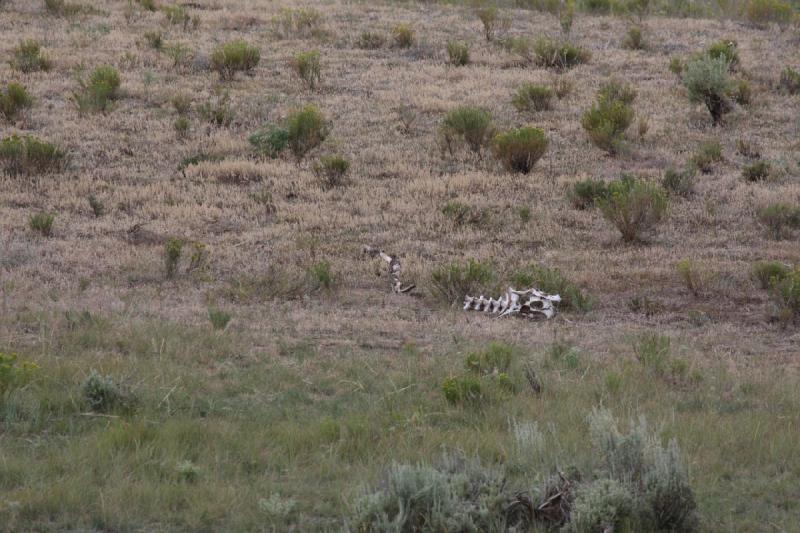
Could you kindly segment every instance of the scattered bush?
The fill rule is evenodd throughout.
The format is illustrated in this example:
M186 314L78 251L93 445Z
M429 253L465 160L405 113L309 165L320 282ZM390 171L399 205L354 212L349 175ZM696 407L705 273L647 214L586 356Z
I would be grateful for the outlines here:
M750 0L747 4L745 14L748 21L758 26L763 26L771 22L782 24L788 24L794 19L795 13L791 3L784 0Z
M606 197L608 193L608 189L606 183L602 180L596 180L591 178L587 178L576 182L568 189L568 198L574 207L578 209L585 209L594 207L598 200Z
M710 275L694 262L689 259L683 259L677 263L676 268L678 274L684 284L694 297L699 297L705 291Z
M106 413L119 409L127 409L132 407L133 397L116 384L112 377L99 374L96 370L92 369L89 375L82 386L83 396L90 409L95 412Z
M553 78L552 84L554 93L559 100L563 99L571 93L574 87L574 83L572 82L564 76L558 75Z
M272 124L267 124L258 131L249 137L249 142L260 155L273 159L277 158L288 144L289 140L289 131L285 129Z
M682 78L683 72L685 69L685 62L681 57L677 56L673 56L670 60L669 67L670 72L674 74L680 79Z
M747 181L752 182L765 181L770 175L771 166L768 161L760 160L756 162L746 166L743 168L742 175Z
M294 112L287 117L285 129L288 133L288 145L292 152L298 160L302 159L309 151L317 147L327 138L329 131L329 126L324 116L317 106L310 104Z
M695 173L694 169L690 167L680 171L671 168L667 169L662 179L662 187L670 193L685 198L691 196L694 191L695 177Z
M20 137L15 134L0 140L0 161L4 162L6 173L12 176L23 174L28 175L38 173L57 172L65 168L67 161L67 153L52 143L42 141L32 136L26 136Z
M165 53L172 61L172 67L177 69L180 68L184 68L188 66L192 57L192 51L187 45L180 43L174 43L165 47Z
M171 100L172 105L176 112L180 115L184 115L188 114L191 108L192 100L190 96L184 93L178 93L173 96Z
M171 238L165 243L163 256L164 260L166 278L170 278L174 277L178 270L179 265L183 250L184 242L183 240L175 238Z
M543 130L531 127L524 127L497 134L493 139L492 146L494 155L504 166L509 171L527 174L544 154L548 146L548 140Z
M41 46L38 41L32 40L22 40L19 44L13 51L13 60L10 62L12 67L23 72L48 71L52 65L49 59L42 53Z
M185 31L188 28L191 18L187 10L181 5L172 5L164 6L162 9L168 22L173 25L181 25Z
M766 227L773 238L778 240L789 237L791 234L792 230L800 228L800 207L793 206L786 203L774 203L758 210L757 215L758 220Z
M714 126L718 125L722 122L724 114L730 111L730 105L727 97L730 87L730 82L728 76L728 62L723 56L718 58L703 58L692 61L687 65L683 75L683 82L689 93L689 98L692 103L701 103L705 105L711 114Z
M558 270L539 265L531 265L516 273L512 278L515 288L524 289L534 287L548 294L557 294L561 296L561 302L557 305L560 310L569 310L583 312L591 310L596 302L591 296L584 293L580 287L568 279Z
M16 120L18 116L23 110L31 107L33 103L33 99L28 93L24 86L15 82L10 82L4 90L0 91L0 113L4 116L6 120L12 122Z
M568 42L559 42L546 38L542 38L537 40L534 46L534 53L538 64L544 67L560 69L567 69L586 62L590 59L590 53L586 50L577 47Z
M769 289L777 283L781 281L790 275L792 271L791 267L779 262L771 261L769 262L759 262L755 264L752 270L752 276L759 284L760 288L765 289Z
M215 49L211 56L211 68L219 73L221 79L225 80L229 80L233 78L236 72L248 72L253 70L258 64L260 60L260 53L258 48L250 46L243 40L236 40L220 46Z
M296 74L310 90L314 90L319 85L321 78L320 52L317 50L299 53L293 58L292 65Z
M386 41L385 35L378 33L365 31L360 34L356 44L358 48L369 50L378 49L383 47Z
M781 73L779 84L780 88L789 94L796 94L800 93L800 72L797 71L787 66Z
M628 30L622 42L622 47L632 50L641 50L645 48L645 43L643 35L643 31L641 26L631 26Z
M533 61L533 43L529 38L523 37L509 37L500 41L499 44L507 51L517 55L526 62L530 62Z
M494 133L491 114L482 108L466 107L455 108L446 115L440 127L440 133L448 150L452 154L455 145L460 142L465 144L470 150L479 155L484 147L488 144Z
M345 177L350 167L350 162L346 159L337 155L321 157L314 168L315 173L320 181L322 185L323 190L327 190L344 185Z
M629 242L639 240L642 235L653 230L665 215L668 205L667 196L661 187L624 174L621 178L608 185L608 197L598 200L598 204L605 218L617 227L621 233L624 241Z
M582 5L584 10L592 14L600 15L610 13L612 5L611 0L582 0Z
M458 41L448 41L447 46L447 51L450 64L457 66L463 66L469 64L469 45L466 43Z
M392 30L392 35L395 45L401 48L410 48L414 43L415 38L413 28L407 24L397 24Z
M80 113L91 112L105 112L109 110L112 102L120 97L119 90L121 83L119 73L113 66L107 65L102 65L95 68L87 80L80 80L80 91L74 93L74 99Z
M621 85L614 81L602 87L598 94L597 102L583 114L581 124L587 132L591 141L597 146L610 154L619 153L622 149L626 131L634 119L634 111L629 104L635 97L635 91L629 87Z
M29 221L29 228L45 237L48 237L52 235L52 226L55 218L53 214L44 212L40 212L30 216Z
M431 275L431 292L433 296L441 299L450 304L463 301L465 295L473 295L480 292L486 292L494 278L494 270L490 264L471 259L464 266L456 263L434 269Z
M517 91L512 98L512 103L519 112L541 111L551 109L551 101L554 95L554 91L550 87L529 83L524 83Z
M397 115L401 125L401 131L406 134L410 133L417 118L417 112L413 107L407 104L401 104L396 110Z
M713 169L713 165L723 160L723 147L719 142L715 141L701 143L689 162L703 173L710 173Z
M734 70L738 66L739 62L738 43L733 40L723 40L715 43L710 46L707 51L708 56L713 59L724 59L727 63L730 70Z

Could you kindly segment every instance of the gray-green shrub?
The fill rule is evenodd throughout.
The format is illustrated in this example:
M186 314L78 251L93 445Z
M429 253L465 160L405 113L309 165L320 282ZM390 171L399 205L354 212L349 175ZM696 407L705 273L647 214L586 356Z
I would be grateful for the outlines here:
M608 189L606 183L602 180L596 180L591 178L587 178L576 182L568 189L567 197L576 209L587 209L595 206L598 200L606 197L608 193Z
M598 204L605 218L615 226L620 232L624 241L629 242L637 241L645 234L653 231L666 214L668 203L667 196L661 187L640 179L624 174L621 178L609 184L607 197L599 200Z
M687 89L691 103L701 103L705 105L712 117L712 121L715 126L722 123L724 115L729 112L731 108L728 98L730 87L730 82L728 74L728 61L723 57L714 58L704 57L687 63L683 76L683 84Z
M616 154L622 150L626 131L633 121L635 113L630 104L635 97L635 91L629 87L615 82L611 82L602 87L599 92L596 103L582 115L581 123L593 143L610 154Z
M266 124L259 130L250 136L248 140L251 145L255 150L259 154L273 159L277 158L288 144L289 140L289 131L286 129L273 124Z

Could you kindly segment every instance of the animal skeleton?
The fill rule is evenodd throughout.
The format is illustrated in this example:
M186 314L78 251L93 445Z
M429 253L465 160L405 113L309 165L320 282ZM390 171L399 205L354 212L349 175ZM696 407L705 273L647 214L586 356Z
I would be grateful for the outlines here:
M502 317L516 314L528 318L538 318L543 317L547 319L552 318L557 313L553 302L561 302L560 295L549 295L534 288L518 291L510 287L505 294L497 299L490 298L486 299L483 295L476 297L466 295L463 310L477 310L493 314Z
M395 293L405 293L410 291L415 288L414 284L403 286L400 280L401 264L398 257L389 255L378 249L368 245L363 246L363 252L371 256L379 256L389 264L389 273L392 285L392 291Z

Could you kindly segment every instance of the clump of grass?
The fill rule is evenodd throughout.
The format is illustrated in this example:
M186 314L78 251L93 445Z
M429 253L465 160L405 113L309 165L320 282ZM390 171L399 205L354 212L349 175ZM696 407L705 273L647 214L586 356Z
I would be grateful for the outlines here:
M273 124L267 124L258 131L249 137L249 142L258 154L274 159L278 157L288 144L289 140L289 131L286 129Z
M544 67L563 70L568 69L586 62L590 59L591 55L587 50L578 47L568 42L560 42L547 38L540 38L534 45L534 52L537 64Z
M314 167L314 171L318 178L322 186L323 190L329 190L333 188L339 187L345 184L345 179L350 167L350 161L341 156L335 155L321 157Z
M178 93L172 96L170 101L174 109L179 115L183 116L188 114L191 108L192 102L191 96L185 93Z
M168 5L163 7L162 10L168 23L174 25L181 25L185 31L188 27L191 21L191 17L185 7L181 5L175 4L173 5Z
M29 221L29 226L31 230L36 232L45 237L50 237L52 234L52 229L55 217L53 214L45 212L40 212L30 216Z
M706 289L708 283L709 277L708 273L703 270L700 266L690 259L681 259L676 266L676 271L686 287L695 297L699 297Z
M685 69L685 61L681 57L677 56L672 56L670 60L668 67L671 72L681 80L683 73Z
M272 21L275 28L279 35L285 38L290 37L303 38L313 36L320 37L323 33L323 26L324 18L321 12L312 8L283 8L279 13Z
M454 200L446 203L440 210L442 214L453 222L455 226L473 225L478 226L485 224L488 219L488 213L481 209L459 201Z
M475 373L485 375L500 373L507 373L513 360L514 352L512 347L500 342L492 342L484 350L470 353L465 360L466 369Z
M111 376L103 375L92 369L89 375L82 385L82 389L83 397L91 411L103 413L108 413L117 410L125 410L131 408L134 402L134 397L117 384Z
M562 100L571 93L574 87L574 83L562 75L557 75L553 77L552 83L553 91L556 97L560 100Z
M634 351L639 362L648 371L660 378L673 382L682 382L688 377L689 369L688 364L682 359L675 358L672 354L670 337L654 333L642 334L634 345Z
M395 26L392 30L392 37L396 46L400 48L409 48L415 43L415 36L413 28L408 24L402 23Z
M790 237L793 230L800 229L800 207L781 202L765 206L758 210L757 215L758 221L766 227L771 237L777 240Z
M40 367L36 364L29 361L20 361L18 355L13 353L0 352L0 396L4 396L8 392L22 387L28 384L35 376Z
M57 172L63 170L67 163L67 152L52 143L46 142L29 135L20 137L15 134L0 140L0 159L4 164L5 172L13 177L22 174L28 175L39 173Z
M30 39L21 41L16 48L13 49L13 58L10 63L12 67L23 72L48 71L52 65L51 61L43 54L40 43L35 40Z
M622 150L625 137L625 132L633 121L635 113L630 104L635 97L635 91L630 87L613 81L601 87L595 104L583 114L581 123L593 143L610 154L617 154Z
M610 13L612 5L611 0L582 0L582 6L584 10L592 14L601 15Z
M482 24L484 32L485 39L490 42L494 39L498 24L500 20L498 7L494 6L483 6L476 9L476 15Z
M109 110L113 101L119 98L120 94L119 90L121 83L120 77L118 71L113 66L107 65L102 65L95 68L87 80L80 80L80 90L74 93L73 97L80 113L91 112L105 112Z
M316 105L309 104L287 116L285 127L288 134L288 145L297 160L301 160L307 153L317 147L327 138L330 128L326 118Z
M760 160L744 167L742 171L742 174L745 179L750 182L757 182L766 180L770 176L771 166L769 162L764 160Z
M356 47L367 50L373 50L382 48L385 44L386 38L383 34L369 31L364 31L359 36L356 42Z
M90 207L95 218L99 218L105 214L105 207L102 201L92 194L90 194L87 199Z
M236 40L227 43L216 48L211 55L211 68L219 73L222 80L229 80L233 78L237 72L248 72L253 70L258 64L260 60L260 52L257 47L250 46L245 40Z
M209 319L211 323L214 330L223 330L227 327L230 322L232 318L231 313L225 311L214 307L209 307L208 310Z
M321 261L311 266L309 273L315 290L323 290L330 291L335 286L335 277L330 265L327 261Z
M792 268L782 263L774 261L759 262L754 265L752 269L752 276L758 283L761 289L769 289L777 283L788 277L792 273Z
M797 71L787 66L781 73L779 81L779 87L788 94L796 94L800 93L800 72Z
M295 55L292 62L292 67L295 73L302 81L308 89L313 90L318 86L321 80L321 71L320 52L316 50L306 52L302 52Z
M482 388L480 378L468 374L461 376L452 376L445 379L442 385L442 390L445 398L449 403L454 405L475 404L479 404L484 398L484 394Z
M162 50L164 44L163 33L158 31L150 31L144 33L144 38L148 46L153 49L158 51Z
M729 89L729 96L733 101L742 106L750 105L752 101L752 92L748 80L733 80Z
M163 257L165 269L165 274L167 278L173 278L178 271L180 261L185 243L182 239L175 238L171 238L164 244Z
M14 122L22 111L31 107L33 103L33 99L21 83L12 82L7 85L5 89L0 90L0 112L7 121Z
M560 310L568 310L580 312L586 312L592 309L595 304L594 298L587 294L576 284L563 275L559 270L534 264L514 274L512 281L516 289L525 289L533 287L549 294L557 294L561 296L561 302L557 305Z
M164 48L165 55L171 59L173 68L184 68L188 66L192 57L192 52L188 45L181 43L173 43Z
M575 182L568 190L567 196L573 206L577 209L587 209L595 206L598 200L605 198L608 194L608 188L606 184L603 180L596 180L591 178L588 178Z
M554 95L553 89L547 86L529 83L524 83L516 92L512 98L512 105L520 112L541 111L551 109L551 101Z
M797 16L791 3L784 0L749 0L745 8L745 15L748 21L757 26L764 26L771 22L781 25L788 24Z
M436 268L431 274L430 285L430 290L433 296L450 304L457 302L461 302L466 295L471 295L488 289L495 276L494 269L490 264L471 259L464 265L456 263Z
M447 44L447 52L450 65L459 66L464 66L468 64L470 60L469 51L469 45L464 42L450 40Z
M494 133L491 115L487 110L475 107L463 106L450 111L443 120L439 129L440 134L445 146L452 156L455 147L459 144L464 144L473 152L480 156L484 147L488 145Z
M665 215L668 207L668 201L664 190L659 186L629 175L624 176L608 185L608 197L599 200L598 204L605 218L615 226L620 232L624 241L633 242L641 239L644 234L652 232Z
M622 42L623 48L634 50L643 50L646 46L643 34L643 30L641 26L635 25L628 28L628 30Z
M710 173L713 169L713 165L723 160L723 147L718 141L710 141L701 143L690 160L691 164L703 173Z
M409 134L412 130L418 116L416 110L410 105L406 104L402 104L395 110L400 123L400 129L402 133Z
M728 61L723 57L714 58L704 57L688 63L683 74L683 84L688 90L690 102L695 103L701 103L705 105L712 117L714 126L721 124L725 114L729 112L731 108L728 98L730 87L730 81L728 75Z
M738 43L733 40L723 40L712 44L707 50L706 53L711 59L724 59L727 63L730 70L734 70L738 66L739 62Z
M548 145L548 139L542 129L530 127L517 128L495 135L492 141L492 148L494 156L499 160L508 171L528 174L535 164L546 152Z
M671 194L687 198L693 194L695 182L695 172L693 167L688 167L681 171L671 168L666 170L661 182L662 187Z
M234 119L234 113L230 105L230 94L226 91L221 94L219 94L198 106L197 110L201 117L211 124L220 127L227 127L231 125Z
M785 328L789 323L800 321L800 266L787 274L781 279L774 282L771 287L771 296L776 308L776 317Z
M173 127L176 133L179 138L185 138L188 136L190 128L190 123L189 119L185 116L179 116L173 123Z
M575 0L566 0L559 12L559 23L561 28L562 34L566 36L570 34L572 29L575 13Z

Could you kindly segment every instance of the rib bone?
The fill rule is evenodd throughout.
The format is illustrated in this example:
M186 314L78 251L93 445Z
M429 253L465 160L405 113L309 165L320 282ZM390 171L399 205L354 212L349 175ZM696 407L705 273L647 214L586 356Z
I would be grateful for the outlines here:
M482 295L476 298L472 296L465 296L464 310L478 310L502 317L513 315L518 315L530 318L551 318L555 316L556 310L554 303L562 301L559 295L550 295L533 288L519 291L509 287L505 295L497 299L491 298L487 299Z

